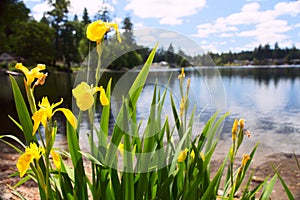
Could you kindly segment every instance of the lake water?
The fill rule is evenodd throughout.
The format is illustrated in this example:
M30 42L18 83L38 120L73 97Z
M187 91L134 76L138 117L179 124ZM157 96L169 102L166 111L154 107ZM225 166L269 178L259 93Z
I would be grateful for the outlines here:
M244 66L239 67L200 68L190 68L186 70L186 79L191 77L190 100L190 111L195 105L197 115L195 126L195 134L200 134L203 126L210 116L216 111L223 113L230 110L230 114L226 119L221 137L221 148L230 146L231 134L231 126L235 118L246 118L246 128L250 130L252 138L245 140L244 151L249 152L256 142L260 142L260 153L267 155L274 153L290 153L294 152L300 155L300 66L258 66L252 67ZM145 87L141 95L138 107L138 118L145 123L149 112L149 108L155 83L158 83L160 90L166 89L169 94L170 90L174 96L175 102L179 108L180 98L179 82L177 78L179 71L178 69L153 69L150 73ZM41 99L41 97L46 95L50 97L50 101L59 101L60 97L64 98L64 106L72 109L72 102L71 91L74 83L79 81L74 74L55 73L50 73L44 86L36 88L37 99ZM21 134L10 121L7 116L16 116L14 106L8 75L0 75L0 103L1 107L0 120L0 134L9 133ZM136 71L124 73L104 73L102 81L105 82L109 77L113 77L114 89L112 95L112 122L117 113L120 103L122 95L126 95L127 90L137 73ZM171 108L170 106L169 95L167 95L166 102L166 106L163 111L163 117L168 116L172 120ZM57 136L64 139L64 127ZM23 76L16 76L17 81L22 84ZM57 118L63 128L64 122L58 114ZM86 130L87 125L83 122L82 129Z

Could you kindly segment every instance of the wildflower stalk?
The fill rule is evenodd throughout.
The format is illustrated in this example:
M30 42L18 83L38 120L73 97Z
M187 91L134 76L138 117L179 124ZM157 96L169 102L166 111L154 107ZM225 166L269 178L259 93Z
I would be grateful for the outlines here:
M35 168L33 164L30 164L31 168L36 175L37 176L37 180L39 184L39 187L43 189L44 190L40 191L41 199L45 198L46 199L50 199L48 198L47 185L42 181L46 180L44 178L43 172L39 164L39 161L36 161L35 163L36 167ZM42 192L44 193L41 193Z
M97 42L97 46L96 47L98 55L97 66L95 74L95 86L97 86L99 82L100 77L101 61L101 57L103 49L103 40L99 42Z
M26 89L26 92L28 101L30 106L31 112L33 115L37 110L35 100L33 92L35 90L30 87L26 87L25 85Z
M26 84L25 83L26 93L26 94L29 104L32 115L37 111L37 109L34 95L33 91L34 93L34 85L33 88L29 87L28 88ZM42 143L42 145L45 149L46 148L46 144L44 142L43 137L39 129L38 130L38 134Z
M50 176L50 172L49 170L51 165L50 164L49 157L50 151L52 148L52 146L50 146L50 143L52 131L52 119L49 119L49 120L45 128L46 145L45 156L46 166L45 171L46 169L46 174L45 178L47 190L46 191L46 198L49 199L49 195L51 192L51 186L49 180Z

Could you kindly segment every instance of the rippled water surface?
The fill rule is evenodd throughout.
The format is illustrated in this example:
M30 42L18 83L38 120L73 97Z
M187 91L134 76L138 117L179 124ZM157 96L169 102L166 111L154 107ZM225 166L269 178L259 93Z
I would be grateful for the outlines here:
M186 70L186 79L191 77L190 100L190 110L195 107L197 116L195 124L195 134L200 133L204 124L215 111L222 113L230 110L230 115L226 119L222 133L221 138L224 142L230 141L231 133L231 124L235 118L246 118L246 127L251 131L252 136L245 145L251 147L258 141L266 153L281 152L293 152L300 153L300 66L295 66L253 67L243 66L241 67L197 68L190 68ZM162 115L163 120L167 115L172 122L172 116L170 104L169 93L172 92L177 106L180 102L180 91L179 82L177 78L179 70L167 70L155 69L150 72L146 85L141 95L138 107L138 119L143 121L142 126L146 123L152 98L153 90L155 83L158 83L158 88L162 91L166 89L167 93L165 105ZM45 86L37 88L36 92L38 100L45 95L50 96L52 101L59 101L60 97L64 98L64 106L72 108L71 90L73 86L76 75L64 74L56 74L50 73ZM16 133L18 131L8 119L8 115L16 117L8 75L0 75L0 103L1 107L0 118L0 133ZM122 95L126 95L126 89L130 84L137 72L124 73L105 73L103 77L103 83L110 77L113 77L114 87L112 101L112 124L117 114ZM22 85L23 76L16 76L17 81ZM64 124L59 115L58 118L60 124ZM88 126L82 124L83 129ZM61 128L60 133L65 131Z

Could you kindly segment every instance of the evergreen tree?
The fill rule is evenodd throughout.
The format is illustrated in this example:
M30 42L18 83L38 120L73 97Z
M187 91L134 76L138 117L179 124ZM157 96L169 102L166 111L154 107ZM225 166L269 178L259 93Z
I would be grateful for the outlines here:
M54 8L52 10L47 13L50 15L51 26L54 28L55 32L55 38L54 42L55 50L55 57L53 60L53 66L55 66L57 60L62 60L63 58L63 51L62 40L63 40L61 36L62 30L67 20L67 14L69 10L68 9L70 5L70 1L68 0L49 0L49 4Z
M132 45L134 42L134 38L132 29L133 25L131 21L130 17L126 17L123 22L122 30L123 29L125 30L123 34L123 38L124 42L130 45Z
M172 44L172 42L169 46L165 55L165 60L170 64L175 64L176 62L174 52L174 48Z
M10 40L10 36L16 34L16 32L20 29L19 24L22 23L28 22L30 19L29 15L30 11L25 5L23 2L19 2L18 0L3 0L5 1L1 1L0 20L0 42L0 52L12 52L12 48L14 48L12 45L13 41Z
M90 18L89 20L88 12L86 8L86 6L83 11L82 23L85 25L89 25L87 24L91 23Z

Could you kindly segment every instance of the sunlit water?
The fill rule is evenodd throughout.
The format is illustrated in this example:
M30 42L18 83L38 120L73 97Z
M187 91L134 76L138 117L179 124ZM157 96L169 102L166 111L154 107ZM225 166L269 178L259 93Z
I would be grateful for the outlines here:
M268 155L274 153L295 153L300 154L300 66L277 66L275 67L226 67L218 68L219 76L215 73L209 73L210 68L191 68L186 70L186 75L184 85L185 88L187 78L191 78L189 113L195 106L196 112L195 124L193 136L200 134L205 123L214 112L218 111L223 115L226 111L230 111L230 115L226 118L221 136L221 140L218 153L222 154L223 150L229 148L231 137L231 126L235 118L246 118L246 128L250 130L251 134L251 139L245 139L244 151L249 152L257 142L260 142L260 154ZM163 121L167 116L171 123L174 123L170 102L169 92L172 92L176 106L179 108L179 104L181 99L178 76L179 70L164 70L156 69L151 71L147 80L147 84L144 88L139 101L137 111L137 118L142 124L141 131L147 122L155 83L157 84L161 94L166 90L165 106L162 113ZM40 87L36 92L39 100L44 95L52 96L51 101L58 101L62 96L64 99L64 106L72 107L71 89L73 86L75 75L62 74L50 74L46 82L46 86ZM8 75L2 75L0 78L0 103L2 111L0 114L0 134L17 132L13 125L8 119L7 114L16 117ZM112 105L111 126L112 126L116 117L121 104L122 95L126 96L127 89L137 72L127 73L105 73L103 79L103 83L109 77L113 77ZM88 133L87 119L85 117L81 126L82 134ZM64 128L62 128L58 136L61 143L64 143ZM17 80L21 85L23 76L16 76ZM83 146L88 146L87 140L81 140ZM63 125L65 121L61 121L61 116L58 116L59 124ZM97 114L95 123L99 122L99 116Z

